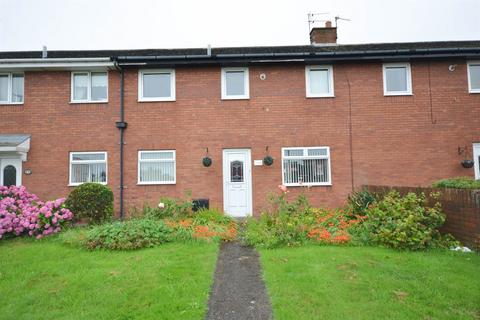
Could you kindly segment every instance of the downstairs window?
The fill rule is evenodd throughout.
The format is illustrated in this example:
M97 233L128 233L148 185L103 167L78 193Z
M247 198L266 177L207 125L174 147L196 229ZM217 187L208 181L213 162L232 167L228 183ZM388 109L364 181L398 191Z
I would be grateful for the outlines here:
M282 148L282 160L283 184L287 186L297 186L308 185L312 186L331 185L330 166L330 156L329 147L294 147L290 148Z
M69 185L76 186L86 182L92 182L106 184L107 182L107 152L70 152L70 178Z

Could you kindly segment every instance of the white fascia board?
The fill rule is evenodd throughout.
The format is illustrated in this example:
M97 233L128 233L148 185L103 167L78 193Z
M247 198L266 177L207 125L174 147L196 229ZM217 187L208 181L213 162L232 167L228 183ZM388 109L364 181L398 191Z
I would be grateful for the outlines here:
M41 70L62 69L66 69L70 70L80 68L109 68L114 67L114 62L110 60L107 56L106 58L67 58L21 59L0 59L0 70L20 69L25 70Z

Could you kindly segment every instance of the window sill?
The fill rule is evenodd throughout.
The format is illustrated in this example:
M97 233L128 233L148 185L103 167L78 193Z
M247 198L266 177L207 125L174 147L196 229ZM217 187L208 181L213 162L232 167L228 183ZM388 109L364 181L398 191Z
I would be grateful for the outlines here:
M319 98L335 98L335 95L331 94L332 95L308 95L305 97L309 99L314 98L312 99Z
M149 102L174 102L177 100L174 98L157 98L153 99L140 99L136 100L140 103Z
M89 182L85 182L83 183L79 183L71 184L71 183L66 186L70 187L76 187L81 185L85 183L91 183ZM107 185L109 183L105 182L100 183L96 182L99 184L103 185Z
M332 186L332 183L303 183L301 184L297 183L293 183L287 184L289 183L284 183L284 186L289 187L318 187L316 186L323 187L328 187Z
M480 89L472 89L474 90L469 90L469 93L472 94L480 94Z
M150 185L174 185L176 184L176 180L175 182L138 182L137 185L145 186Z
M107 104L108 102L108 100L102 100L100 101L71 101L68 103L73 104Z
M394 92L390 93L384 92L384 96L413 96L413 93L411 92Z
M235 96L229 97L223 96L222 95L221 100L248 100L251 98L248 96Z
M0 106L5 105L3 106L18 105L22 105L25 103L23 102L0 102Z

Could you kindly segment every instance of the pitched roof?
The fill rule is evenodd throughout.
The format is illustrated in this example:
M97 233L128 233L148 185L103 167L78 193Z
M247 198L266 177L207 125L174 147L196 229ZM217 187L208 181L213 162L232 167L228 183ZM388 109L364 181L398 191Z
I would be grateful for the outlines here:
M258 55L259 57L264 55L281 54L301 55L310 54L345 54L357 52L359 56L364 52L377 53L398 51L399 52L405 52L423 50L430 52L451 50L458 51L474 51L480 53L480 41L476 40L470 41L453 41L431 42L389 43L384 43L333 45L314 45L280 46L240 47L234 47L212 48L212 56L233 55ZM121 57L170 57L204 55L206 54L207 48L186 48L184 49L139 49L117 50L74 50L48 51L48 58L85 58L108 57L114 58ZM42 58L42 51L6 51L0 53L0 59L19 59Z

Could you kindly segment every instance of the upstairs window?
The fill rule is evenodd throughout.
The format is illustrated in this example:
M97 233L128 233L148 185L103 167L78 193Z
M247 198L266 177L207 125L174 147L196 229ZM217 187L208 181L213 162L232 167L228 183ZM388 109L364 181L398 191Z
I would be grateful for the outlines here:
M89 72L83 71L81 72L72 72L72 86L71 102L75 103L94 102L108 102L108 76L106 72Z
M92 182L106 184L107 182L107 152L70 152L70 178L69 185L74 186L87 182Z
M329 147L297 147L293 148L282 148L282 160L283 184L287 186L295 186L310 185L312 186L331 185L330 168L330 158Z
M24 101L24 75L20 73L0 73L0 104L22 104Z
M175 150L159 150L157 151L139 151L138 158L138 184L176 184L176 154Z
M477 62L469 62L468 65L468 78L469 92L472 93L480 93L480 61L475 61Z
M334 97L333 74L333 69L330 65L328 66L307 66L305 70L306 78L306 97Z
M249 75L248 68L222 68L221 75L221 91L222 99L249 99Z
M410 63L389 63L387 64L383 64L384 95L412 95L412 85Z
M175 71L172 69L163 69L161 70L143 70L139 71L139 94L138 92L139 101L175 101Z

